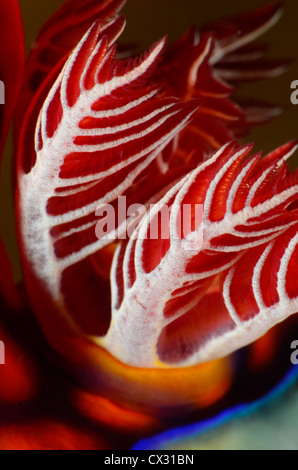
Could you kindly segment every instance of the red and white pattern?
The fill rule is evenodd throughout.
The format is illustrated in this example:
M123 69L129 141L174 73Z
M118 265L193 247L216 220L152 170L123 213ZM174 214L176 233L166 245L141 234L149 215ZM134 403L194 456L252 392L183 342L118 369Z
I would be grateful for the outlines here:
M102 28L118 15L117 14L124 4L126 0L67 0L62 5L43 26L39 32L27 60L23 85L14 119L15 130L18 135L26 111L37 91L51 73L54 68L59 64L60 71L71 52L94 21L98 21L102 26Z
M242 137L254 126L270 120L282 112L279 106L255 102L243 103L233 96L235 89L233 83L269 78L279 75L286 70L289 64L288 60L273 60L263 57L266 50L262 45L250 43L276 24L281 15L281 4L273 3L258 9L208 24L198 30L194 28L188 31L166 51L164 60L158 70L159 78L166 82L168 91L185 100L196 98L201 103L191 122L176 139L172 148L168 148L158 160L159 168L162 173L174 166L190 163L193 168L230 140ZM195 148L195 156L190 157Z
M132 365L155 367L161 362L177 366L191 365L226 355L256 339L275 324L296 311L298 307L298 287L291 276L286 281L288 265L294 270L296 255L298 210L289 206L297 199L298 173L290 174L285 162L293 153L298 146L298 142L291 142L263 158L258 154L250 157L251 145L236 149L229 143L210 159L177 184L159 203L154 206L141 224L138 233L125 245L119 246L112 272L113 306L112 322L107 337L100 341L117 357ZM194 225L191 232L179 240L176 233L182 209L185 204L191 205L193 216L195 204L204 204L203 242L196 247L195 235L201 227ZM149 236L150 227L166 205L171 208L168 219L168 239L151 240ZM205 308L212 295L213 301L212 308ZM267 276L271 276L269 290ZM222 282L222 272L225 278Z
M160 98L156 87L146 84L164 49L164 39L155 44L148 53L132 61L121 61L114 58L115 50L114 42L124 27L124 20L120 18L106 27L103 34L99 23L94 24L71 55L48 96L40 114L36 130L36 159L30 171L20 175L20 212L22 231L26 255L31 261L36 271L57 301L60 295L60 273L66 268L84 259L104 246L108 241L96 239L95 226L98 219L94 213L99 205L111 203L129 187L138 175L185 125L196 108L196 102L185 104L174 98Z
M274 4L205 28L200 32L191 29L162 58L166 40L159 41L142 57L121 61L116 56L115 42L124 28L125 19L116 16L123 0L84 1L80 10L74 9L67 24L71 26L81 11L80 29L88 25L95 14L99 14L99 20L93 24L66 61L65 57L72 46L63 43L64 33L61 23L73 0L70 0L56 21L51 20L40 36L40 50L44 51L37 61L29 62L28 74L35 73L42 57L47 63L44 79L26 113L19 140L18 169L18 196L19 228L24 269L29 295L43 325L41 306L45 299L67 321L75 335L87 337L127 364L140 367L167 367L188 366L226 355L256 339L275 324L297 311L297 293L295 282L297 215L297 172L291 175L285 162L295 150L298 142L291 142L263 158L259 155L250 156L252 147L227 142L242 135L254 124L268 120L279 112L278 108L252 102L242 108L231 101L232 87L224 79L234 82L274 76L284 70L286 62L261 61L262 47L249 45L250 41L274 24L280 14L279 6ZM118 218L117 207L119 196L126 196L129 204L154 202L129 240L121 242L116 238L127 230L128 218ZM96 236L97 208L109 204L115 208L118 225L108 233L109 238ZM110 263L102 267L103 260L113 258L112 240L118 243L112 269L112 319L107 279ZM181 214L186 206L191 208L191 224L181 237ZM165 225L166 236L149 237L161 216ZM195 216L197 206L203 207L203 224ZM35 128L35 150L31 135ZM109 22L109 14L116 18Z

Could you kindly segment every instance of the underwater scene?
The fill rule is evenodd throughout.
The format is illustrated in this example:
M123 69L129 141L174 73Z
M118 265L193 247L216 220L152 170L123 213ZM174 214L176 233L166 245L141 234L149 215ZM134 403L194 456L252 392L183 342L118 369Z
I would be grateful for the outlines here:
M0 62L0 145L1 167L0 206L0 450L103 450L102 464L139 466L145 463L166 465L195 463L190 458L202 450L297 450L298 387L298 168L298 4L292 0L276 1L131 0L0 0L1 49Z

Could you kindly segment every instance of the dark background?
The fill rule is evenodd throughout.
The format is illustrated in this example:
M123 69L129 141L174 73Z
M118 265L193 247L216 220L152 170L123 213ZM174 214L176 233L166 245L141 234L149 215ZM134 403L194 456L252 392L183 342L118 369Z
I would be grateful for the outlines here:
M241 95L250 96L284 105L286 109L282 116L253 132L248 140L256 142L256 150L263 149L267 152L290 139L298 137L298 105L291 104L290 99L291 92L290 85L293 80L298 80L298 0L284 0L284 15L275 27L260 39L270 43L269 55L273 57L285 57L294 59L293 64L288 72L280 77L243 86L239 91ZM266 4L265 0L226 0L221 2L213 0L128 0L123 12L128 20L126 30L122 38L123 42L137 42L141 49L148 47L152 42L168 33L169 41L175 40L192 24L198 25ZM11 155L11 148L8 144L4 161L0 194L1 225L0 229L16 270L16 277L20 278L20 273L16 246L14 236L14 218L11 191L9 167ZM57 7L62 4L63 0L20 0L24 24L27 50L30 48L40 27Z

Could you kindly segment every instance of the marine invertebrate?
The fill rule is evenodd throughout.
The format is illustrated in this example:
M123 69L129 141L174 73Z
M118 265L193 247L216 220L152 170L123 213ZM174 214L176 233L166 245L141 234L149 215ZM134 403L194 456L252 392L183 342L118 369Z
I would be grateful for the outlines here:
M99 423L110 421L100 407L120 414L118 433L137 423L146 431L163 426L165 415L177 420L181 414L203 408L224 396L232 381L230 353L258 338L274 325L297 311L297 290L294 279L297 244L297 173L290 174L285 160L296 150L297 142L291 142L262 158L260 154L251 155L252 146L241 147L235 141L255 124L270 119L278 110L275 106L255 105L242 107L233 101L233 85L223 82L273 76L286 68L285 61L258 62L263 48L249 46L250 41L271 26L280 16L279 6L274 4L223 22L206 26L199 32L192 29L166 51L164 38L139 58L118 57L115 44L124 27L125 20L117 14L124 1L69 0L48 22L37 37L37 46L28 58L22 92L15 113L15 138L18 150L17 173L17 209L18 233L28 306L32 309L51 348L51 358L77 380L83 390L72 392L72 406ZM142 203L148 213L139 218L130 239L124 239L133 213L122 214L117 203L124 196L131 207ZM98 206L105 209L109 205L117 215L117 224L102 237L97 238ZM151 227L165 209L166 235L150 238ZM180 219L184 206L190 207L190 223L187 229ZM17 42L20 68L24 65L21 40ZM92 430L88 445L96 447L96 432ZM195 213L198 204L204 207L198 224ZM264 288L268 272L272 278L272 286ZM9 120L14 104L15 94L7 110ZM203 239L195 237L204 222ZM11 18L18 19L15 1ZM111 299L109 288L109 273L111 265ZM248 293L244 305L242 292Z

